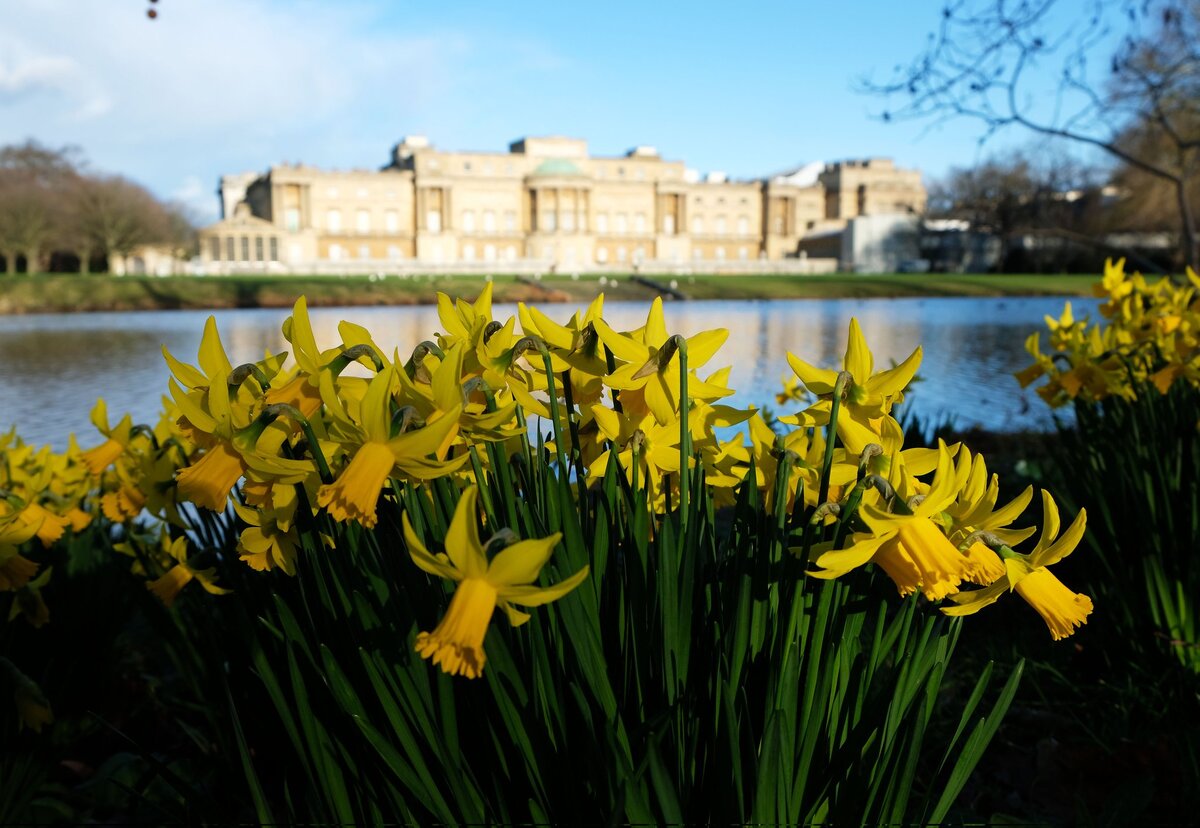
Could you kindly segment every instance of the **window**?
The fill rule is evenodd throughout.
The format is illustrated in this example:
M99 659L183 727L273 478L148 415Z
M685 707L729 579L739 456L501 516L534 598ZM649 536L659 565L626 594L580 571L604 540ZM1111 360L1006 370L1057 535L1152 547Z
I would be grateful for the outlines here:
M717 247L715 253L716 251L716 259L719 261L724 261L726 257L726 252L724 247Z
M663 223L663 232L667 235L675 235L675 219L674 215L668 214L664 216Z
M627 231L627 217L625 213L618 213L615 217L615 232L618 234L625 234Z
M627 258L627 252L625 246L619 246L617 249L617 258L618 262L624 263Z
M575 216L573 212L569 210L562 212L561 219L561 226L564 231L571 232L575 230Z
M370 215L368 210L363 209L359 209L356 214L356 230L360 233L366 233L370 231Z
M340 233L342 228L341 221L341 215L340 210L334 209L327 210L326 220L327 230L332 233Z
M749 259L748 249L744 246L738 248L738 256L739 260L745 261Z
M737 231L738 235L747 235L749 232L749 225L748 218L744 216L739 216L737 219Z
M393 190L387 190L385 193L385 198L388 200L396 200L396 192Z
M556 213L552 210L544 210L542 214L542 226L540 229L546 232L552 232L556 230Z
M332 261L340 261L343 257L343 248L338 244L332 244L329 248L329 259Z
M226 261L236 261L236 242L235 238L231 236L226 238Z
M784 231L784 222L782 217L777 216L773 220L773 233L782 235Z
M565 251L565 263L570 265L575 263L577 255L577 249L573 246L568 246Z
M387 256L389 260L396 261L402 258L402 254L400 248L395 245L389 245L387 248Z
M220 261L221 257L221 249L220 240L217 236L210 239L210 258L214 261Z
M496 216L494 210L485 210L483 213L483 230L487 233L496 233Z
M634 249L633 258L634 263L639 263L639 264L645 260L645 251L643 246L639 245Z
M339 197L339 189L335 186L330 186L327 190L327 196L331 199L335 199Z
M473 210L464 210L462 213L462 228L464 232L471 233L475 232L475 214Z
M255 237L255 261L262 262L264 259L264 241L262 237Z
M463 161L463 173L470 173L472 170L472 163L469 161Z
M463 261L474 261L475 257L475 246L471 242L463 245L462 254Z
M370 249L368 245L360 245L358 248L358 258L365 260L371 258Z
M285 226L288 231L294 232L300 230L300 212L299 208L291 207L285 210Z
M699 248L695 248L692 252L692 256L696 261L703 260L704 256L703 250Z
M585 211L581 209L577 215L577 223L578 229L582 232L586 232L588 228L587 216Z
M517 257L517 252L515 247L510 245L506 248L505 253L505 258L509 261L515 261Z
M816 220L814 220L806 222L806 229L810 230L814 228L816 224Z
M646 226L646 215L641 212L635 214L634 221L634 228L636 233L641 234L645 232Z
M250 251L249 238L244 236L241 239L241 261L246 262L250 261Z
M600 247L596 249L595 257L597 262L601 264L607 263L608 259L608 250L604 247Z
M625 175L625 168L623 167L618 167L617 169L617 173L618 177L624 177Z
M436 233L441 231L441 215L440 210L435 209L427 210L426 221L427 229L431 232Z
M497 250L495 244L486 244L484 247L484 260L489 262L497 260Z
M599 233L608 233L608 213L598 213L596 216L596 231Z
M277 237L271 237L269 240L269 261L276 262L279 260L278 251L278 241Z
M637 168L635 172L635 178L640 181L645 179L645 171L641 168Z
M507 232L514 232L516 229L516 212L512 210L507 210L504 215L504 227Z
M718 216L716 219L716 234L723 235L727 233L727 222L725 216Z
M397 233L399 229L398 212L394 210L387 210L384 215L386 232L391 233Z
M691 223L691 230L692 234L701 235L704 231L704 223L702 218L698 216L693 216Z
M368 190L364 187L359 187L356 194L358 198L362 199L368 197Z

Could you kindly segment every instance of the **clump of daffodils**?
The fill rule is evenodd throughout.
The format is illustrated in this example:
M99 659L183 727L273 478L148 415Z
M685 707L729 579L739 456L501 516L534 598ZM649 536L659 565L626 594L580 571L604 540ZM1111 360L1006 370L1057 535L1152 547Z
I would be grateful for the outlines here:
M842 366L815 367L792 354L778 419L727 404L730 370L718 362L728 331L716 329L685 337L669 332L660 299L653 302L641 327L620 332L603 321L603 296L562 324L523 304L515 318L494 319L489 283L474 302L438 295L439 330L409 354L388 353L360 326L343 321L337 342L317 343L303 297L282 329L290 351L239 363L229 357L210 318L194 365L163 350L171 375L163 415L154 426L134 425L127 416L113 426L101 401L92 416L101 439L93 448L60 456L31 450L10 435L0 443L12 479L0 480L0 590L38 589L38 565L27 550L96 519L124 527L117 551L130 555L132 569L167 607L193 583L192 595L223 595L221 565L294 575L304 554L336 554L340 528L396 534L418 569L455 584L444 617L415 640L415 650L449 673L475 678L485 669L484 638L497 608L516 626L530 618L522 609L564 598L588 577L586 565L553 585L538 583L560 540L558 535L520 540L484 517L475 492L490 480L516 486L509 460L532 457L570 476L576 497L618 475L631 490L643 492L649 532L674 513L686 514L688 491L699 480L718 509L731 504L749 486L766 508L802 518L806 542L793 550L816 578L838 578L867 565L879 567L904 595L918 593L953 615L974 612L1015 590L1044 617L1055 639L1071 634L1092 612L1089 598L1069 591L1048 569L1078 545L1086 518L1082 511L1059 537L1057 508L1044 492L1042 538L1028 554L1018 550L1038 527L1013 528L1032 499L1032 490L1003 506L997 503L998 482L981 457L962 445L909 449L894 413L921 362L920 348L896 366L879 370L857 322L852 320ZM433 489L460 493L445 539L417 533L406 511L399 526L381 519L381 508L402 509L404 488ZM196 529L216 513L237 522L235 555L199 548ZM1196 335L1189 304L1177 321L1149 326L1171 340L1175 354ZM530 433L541 433L544 455L531 453Z
M1099 309L1103 320L1093 323L1086 317L1077 319L1069 302L1059 318L1046 317L1051 352L1041 352L1041 332L1031 334L1025 346L1035 361L1016 375L1024 388L1044 376L1049 380L1037 388L1038 395L1054 408L1077 399L1092 403L1111 396L1132 400L1149 384L1165 395L1178 380L1200 387L1200 277L1189 268L1186 281L1179 283L1167 278L1148 280L1139 273L1126 274L1124 260L1106 262L1104 278L1092 288L1095 296L1104 300Z

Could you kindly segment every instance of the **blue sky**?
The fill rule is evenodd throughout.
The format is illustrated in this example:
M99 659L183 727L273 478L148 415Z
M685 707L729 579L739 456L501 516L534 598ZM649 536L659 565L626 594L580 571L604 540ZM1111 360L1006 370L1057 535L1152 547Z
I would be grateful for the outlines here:
M215 217L217 175L293 160L340 168L380 166L402 134L425 134L442 149L500 150L523 134L564 134L588 138L593 154L619 154L635 144L649 144L701 171L720 170L739 178L765 175L812 161L885 154L934 178L1025 138L1005 135L980 148L981 128L973 122L884 124L875 117L885 105L853 91L854 81L872 73L882 79L895 65L913 58L938 20L942 0L794 2L593 3L395 2L348 0L160 0L158 20L146 19L147 0L0 0L0 144L34 138L51 145L78 144L96 169L126 174L166 198L185 200L206 220Z

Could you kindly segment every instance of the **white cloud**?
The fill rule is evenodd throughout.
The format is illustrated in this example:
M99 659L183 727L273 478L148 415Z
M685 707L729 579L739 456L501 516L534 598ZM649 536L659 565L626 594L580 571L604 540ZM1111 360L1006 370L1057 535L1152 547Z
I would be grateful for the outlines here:
M512 122L521 130L534 128L513 111L545 109L535 99L538 79L560 77L570 64L544 41L522 34L411 23L386 0L201 0L165 0L157 5L158 19L148 20L137 3L102 0L0 0L0 145L34 138L50 146L78 145L95 169L127 175L163 196L185 202L205 218L216 217L216 182L220 174L261 169L280 162L301 161L329 167L376 166L386 163L389 146L406 133L425 133L446 147L498 147L517 134L495 134Z
M34 52L21 42L10 36L0 38L0 106L37 99L46 95L65 103L64 115L72 119L83 120L103 115L111 106L111 102L91 79L76 60L64 55Z

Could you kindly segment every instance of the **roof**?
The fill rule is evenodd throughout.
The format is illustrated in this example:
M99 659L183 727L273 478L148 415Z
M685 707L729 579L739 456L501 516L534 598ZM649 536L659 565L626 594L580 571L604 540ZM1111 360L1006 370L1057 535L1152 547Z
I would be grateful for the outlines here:
M535 168L530 175L537 177L560 176L582 176L583 172L577 165L568 159L558 158L551 158L544 161Z

